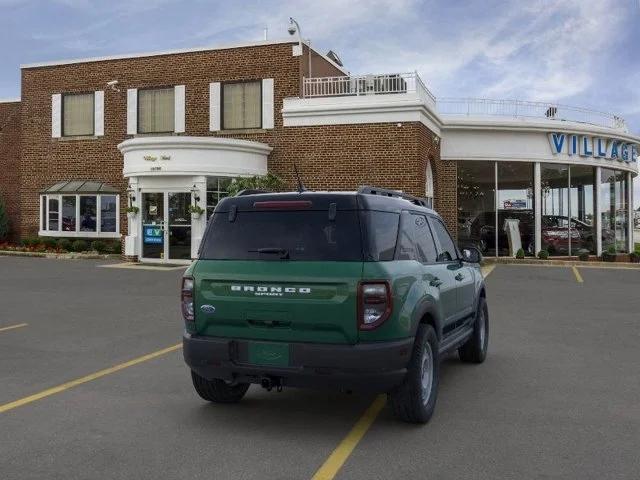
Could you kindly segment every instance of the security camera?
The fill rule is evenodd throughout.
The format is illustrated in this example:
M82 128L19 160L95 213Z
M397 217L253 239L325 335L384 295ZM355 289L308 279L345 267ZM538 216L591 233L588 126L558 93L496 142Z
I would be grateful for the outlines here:
M115 86L119 83L118 80L114 80L107 82L107 86L112 90L118 92L120 92L120 90Z
M296 28L295 25L291 24L288 28L288 33L293 36L296 32Z

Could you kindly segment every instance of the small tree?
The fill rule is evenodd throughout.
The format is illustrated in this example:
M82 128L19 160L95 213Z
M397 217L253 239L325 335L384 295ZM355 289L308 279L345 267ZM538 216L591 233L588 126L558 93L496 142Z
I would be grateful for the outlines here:
M6 209L5 203L1 195L0 198L0 241L4 240L8 237L9 231L9 218Z
M263 176L243 177L237 177L233 179L228 188L228 192L229 196L233 196L243 190L264 190L272 192L277 192L285 190L285 183L281 178L273 174L269 173Z

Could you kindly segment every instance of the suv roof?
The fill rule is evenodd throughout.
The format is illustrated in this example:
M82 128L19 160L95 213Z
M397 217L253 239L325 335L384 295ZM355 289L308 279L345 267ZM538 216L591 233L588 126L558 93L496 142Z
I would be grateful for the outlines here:
M399 213L403 210L423 211L437 216L436 212L426 206L426 201L417 197L413 197L400 192L372 187L362 187L357 191L321 192L311 191L275 193L257 193L253 191L222 199L216 208L216 213L228 212L234 207L239 211L255 210L257 202L275 202L304 201L311 202L310 210L328 210L331 204L335 204L335 210L373 210Z

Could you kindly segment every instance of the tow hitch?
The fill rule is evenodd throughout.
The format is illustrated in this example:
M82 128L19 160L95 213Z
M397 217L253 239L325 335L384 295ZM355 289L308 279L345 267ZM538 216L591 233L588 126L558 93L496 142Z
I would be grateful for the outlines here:
M271 391L275 387L277 392L281 392L283 388L281 380L279 377L263 377L260 383L262 387L268 391Z

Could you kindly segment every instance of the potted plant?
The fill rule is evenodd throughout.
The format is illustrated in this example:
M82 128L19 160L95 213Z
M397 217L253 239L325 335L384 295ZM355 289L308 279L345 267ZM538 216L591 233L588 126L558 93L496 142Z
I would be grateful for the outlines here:
M126 210L128 217L133 218L139 213L139 207L135 206L128 206L126 209Z
M519 259L523 259L525 258L525 254L524 249L520 248L516 253L516 258Z
M539 259L544 260L548 259L549 255L549 253L548 251L543 249L544 250L540 250L537 255Z
M204 213L204 209L197 205L190 205L189 207L189 211L194 219L198 219Z

